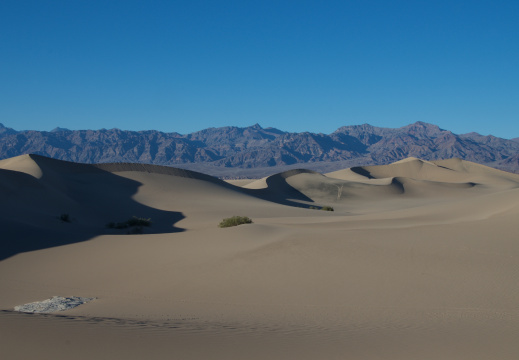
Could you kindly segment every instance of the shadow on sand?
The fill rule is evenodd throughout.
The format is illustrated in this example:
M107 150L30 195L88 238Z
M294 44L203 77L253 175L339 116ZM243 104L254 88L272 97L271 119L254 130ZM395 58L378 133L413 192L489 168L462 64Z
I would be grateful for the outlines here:
M110 222L124 222L133 216L151 219L152 225L141 229L145 233L173 233L185 230L174 225L185 216L180 212L159 210L139 203L131 198L142 184L138 182L86 164L67 163L45 158L31 156L42 170L43 175L39 179L22 172L0 169L0 261L20 253L76 243L89 240L97 236L107 234L124 235L136 229L109 229L106 225ZM60 220L60 214L69 214L70 222Z
M293 176L303 173L317 173L313 171L302 169L291 170L270 176L266 180L267 187L263 189L241 189L243 192L261 199L283 205L304 208L310 208L311 205L305 203L314 203L314 201L289 184L286 179Z

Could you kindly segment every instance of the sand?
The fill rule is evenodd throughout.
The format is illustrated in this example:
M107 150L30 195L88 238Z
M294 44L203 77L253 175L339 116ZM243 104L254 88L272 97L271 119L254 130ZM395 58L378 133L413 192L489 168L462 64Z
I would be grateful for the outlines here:
M159 359L519 359L519 288L516 283L519 273L519 176L457 159L429 162L412 158L390 165L351 168L327 174L296 169L255 181L226 182L185 170L130 164L82 165L28 155L0 161L0 225L2 229L0 259L0 335L2 358ZM50 314L26 314L13 311L17 305L48 299L54 296L97 298L76 308ZM106 229L106 223L126 220L133 216L150 218L153 226L140 228L141 234L128 234L128 229ZM249 216L254 224L222 229L216 226L223 218L235 215ZM72 222L60 221L60 214L68 214ZM323 206L334 207L334 211L314 210Z

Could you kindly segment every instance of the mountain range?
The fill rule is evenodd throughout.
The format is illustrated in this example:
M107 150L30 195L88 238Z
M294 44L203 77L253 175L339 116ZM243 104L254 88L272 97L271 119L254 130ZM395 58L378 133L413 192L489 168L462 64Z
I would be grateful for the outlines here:
M175 132L167 133L153 130L141 131L131 131L116 129L84 130L73 130L57 128L49 132L29 130L17 131L0 124L0 159L26 154L37 154L57 159L85 163L131 162L173 166L194 170L221 177L258 177L293 168L302 167L319 171L331 171L351 166L388 164L409 157L415 157L427 160L437 160L455 157L512 172L519 172L519 138L508 140L490 135L484 136L477 133L456 134L429 123L417 122L400 128L384 128L372 126L368 124L344 126L329 134L305 132L297 133L283 131L273 128L263 128L257 124L247 127L230 127L210 128L184 135Z

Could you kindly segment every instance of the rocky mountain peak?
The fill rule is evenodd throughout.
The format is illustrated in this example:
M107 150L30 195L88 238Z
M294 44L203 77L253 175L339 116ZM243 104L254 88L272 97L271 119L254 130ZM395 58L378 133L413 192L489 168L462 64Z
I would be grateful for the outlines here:
M55 128L50 131L53 132L55 133L58 132L70 131L70 129L58 127Z
M418 134L428 136L436 136L443 132L447 131L446 130L442 130L439 126L432 124L420 121L415 122L415 123L405 126L400 129L404 131L404 132L408 132L412 134Z
M0 134L12 134L17 132L14 129L6 127L1 123L0 124Z

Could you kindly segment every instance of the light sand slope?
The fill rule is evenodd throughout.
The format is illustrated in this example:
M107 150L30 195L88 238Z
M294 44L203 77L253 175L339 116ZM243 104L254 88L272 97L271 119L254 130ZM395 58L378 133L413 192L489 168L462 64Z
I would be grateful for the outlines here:
M414 158L409 158L389 165L356 167L327 174L328 176L340 179L362 181L362 179L377 179L395 177L402 177L419 180L433 181L447 183L466 183L470 182L477 183L515 187L517 183L517 175L459 159L450 159L430 162Z
M0 311L1 350L11 358L99 358L268 359L518 359L519 322L519 261L519 176L456 160L431 163L415 159L379 167L356 168L324 175L307 171L285 172L239 188L209 177L168 168L127 165L79 165L30 156L0 161L1 225L13 232L2 234L3 251L24 236L28 245L13 252L0 263L0 309L12 310L14 306L59 295L99 298L62 314L68 317L28 315ZM103 228L105 221L129 215L152 217L153 226L140 236ZM248 215L255 223L221 230L216 225L224 216ZM67 204L75 220L70 224L60 223L55 217ZM311 205L335 207L333 212L307 209ZM61 234L62 243L50 239Z

